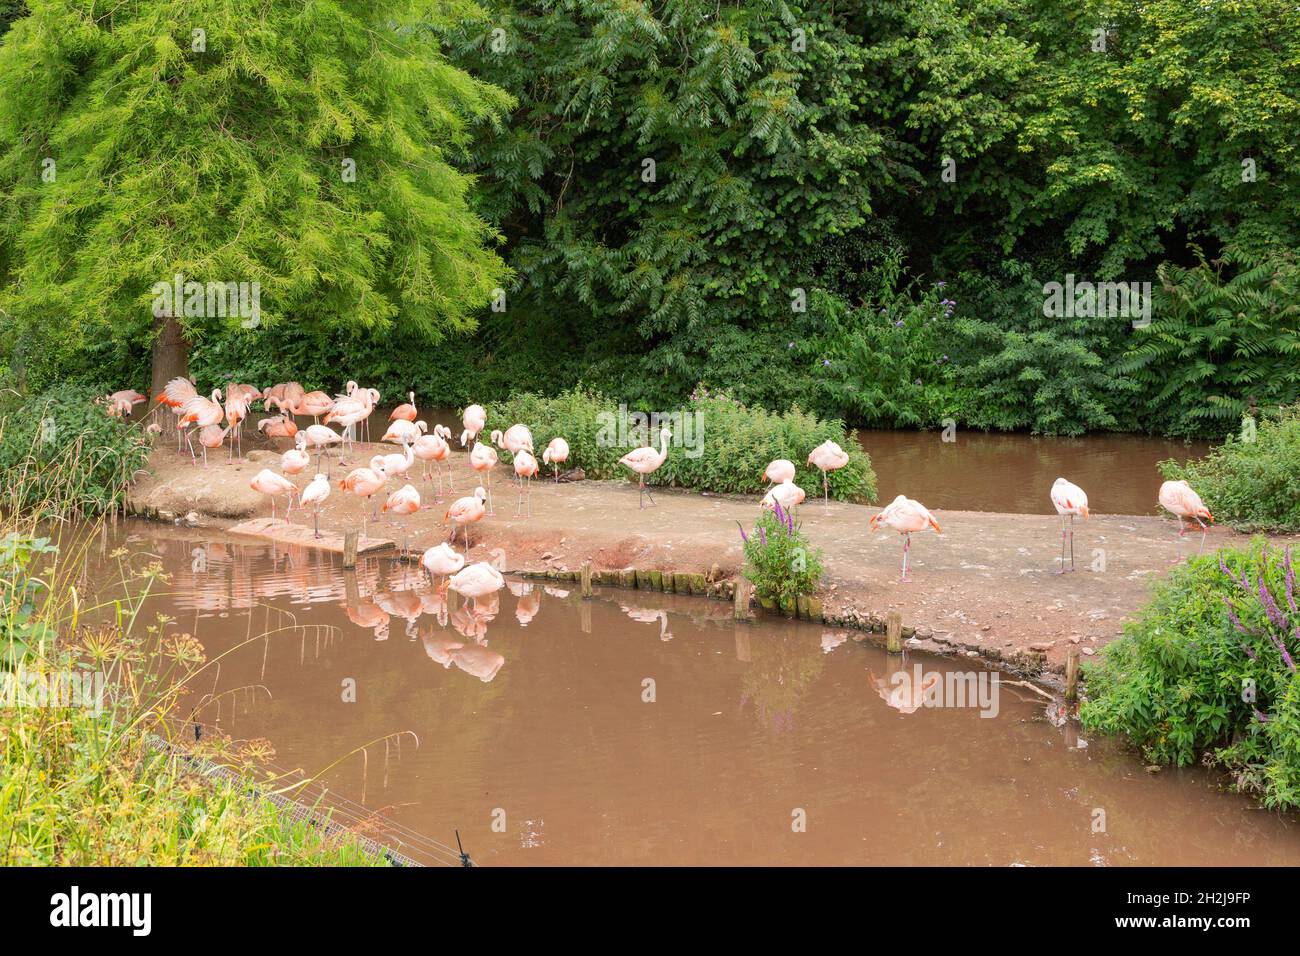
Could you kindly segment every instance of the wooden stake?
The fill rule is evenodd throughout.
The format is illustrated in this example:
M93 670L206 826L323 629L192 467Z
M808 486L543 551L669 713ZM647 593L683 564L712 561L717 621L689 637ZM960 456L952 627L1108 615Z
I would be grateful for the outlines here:
M345 533L344 541L343 562L343 568L350 568L355 567L357 561L357 557L359 540L359 531L353 530Z
M749 611L752 589L752 582L742 576L737 578L734 590L734 616L736 620L746 620L751 616Z
M888 613L886 623L887 651L892 654L902 653L902 623L901 612L895 610Z
M592 565L589 560L582 563L580 574L580 589L581 597L585 599L592 597Z
M1071 645L1067 653L1065 687L1065 699L1072 702L1078 700L1078 683L1079 673L1080 651L1078 645Z

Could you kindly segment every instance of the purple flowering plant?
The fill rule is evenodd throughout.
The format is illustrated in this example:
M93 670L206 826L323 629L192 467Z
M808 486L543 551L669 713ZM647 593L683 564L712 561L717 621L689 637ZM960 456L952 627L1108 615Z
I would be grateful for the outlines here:
M754 584L755 592L760 599L788 607L801 595L815 593L823 574L822 552L809 544L794 514L777 503L772 511L761 511L752 531L747 533L743 525L739 528L745 560L743 574Z

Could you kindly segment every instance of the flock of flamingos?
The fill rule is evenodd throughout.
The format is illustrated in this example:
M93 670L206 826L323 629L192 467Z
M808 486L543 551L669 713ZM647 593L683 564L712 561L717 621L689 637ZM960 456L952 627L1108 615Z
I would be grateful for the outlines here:
M229 440L231 458L242 445L242 428L256 400L276 415L257 421L256 429L268 438L288 438L295 444L281 455L281 474L263 468L249 482L251 488L269 497L275 518L275 499L287 495L289 512L296 497L301 508L312 508L314 533L319 539L319 510L332 491L327 473L319 471L325 450L339 445L340 455L353 445L358 432L369 442L369 421L380 399L380 391L348 381L342 394L307 391L297 382L280 383L264 390L236 382L203 397L190 379L178 377L168 382L156 405L175 414L180 454L187 445L193 462L198 463L193 440L197 436L205 468L208 451L218 449ZM464 530L465 554L458 553L447 541L424 551L420 563L436 578L447 577L452 588L470 599L497 592L504 584L501 573L486 561L467 565L469 525L493 514L490 471L498 464L498 449L508 452L518 485L517 517L529 517L531 481L541 472L530 429L523 423L490 432L487 444L480 439L486 428L486 411L474 403L463 411L460 445L469 448L469 465L483 481L470 495L454 499L445 512L453 543L458 530ZM372 499L379 519L378 495L392 480L404 482L417 459L422 463L422 480L429 482L436 503L453 488L449 459L453 434L449 428L419 420L413 392L391 412L382 441L400 445L402 452L372 456L367 466L352 469L336 484L341 491L365 500L362 512L363 531ZM884 525L904 536L900 580L909 581L908 557L912 534L930 529L941 532L938 522L922 503L900 495L869 521L872 532ZM1073 527L1075 516L1089 517L1088 497L1082 488L1058 477L1049 493L1061 523L1061 558L1057 574L1074 570ZM1201 529L1201 549L1213 517L1196 492L1184 481L1165 481L1159 490L1158 504L1178 518L1180 535L1186 535L1189 520ZM761 508L788 513L804 501L806 492L794 483L796 468L791 460L777 458L766 466L762 478L772 484L761 500ZM666 462L670 432L666 427L659 432L660 447L639 447L619 460L639 477L640 508L654 501L645 480ZM830 439L810 451L808 465L822 470L825 499L829 502L828 473L846 466L850 456ZM408 481L387 495L381 512L398 516L412 516L424 504L417 488ZM111 416L126 416L148 396L125 389L102 400ZM558 482L560 465L567 461L571 451L564 437L554 437L542 453L542 464L550 465ZM301 490L292 477L307 471L314 450L317 473ZM299 429L297 417L312 417L313 424ZM163 428L155 420L146 429L156 435Z

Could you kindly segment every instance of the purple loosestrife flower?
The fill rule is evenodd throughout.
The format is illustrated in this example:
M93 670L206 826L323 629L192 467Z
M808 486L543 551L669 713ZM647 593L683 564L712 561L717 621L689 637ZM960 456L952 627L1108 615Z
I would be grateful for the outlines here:
M1286 573L1285 584L1287 602L1290 609L1293 613L1297 611L1297 607L1294 596L1295 582L1295 575L1291 560L1291 555L1290 548L1288 545L1284 550L1284 560L1283 562Z
M737 521L738 526L740 533L743 542L747 544L750 541L743 527L739 521Z
M760 539L763 546L766 547L767 541L765 532L765 528L759 525L758 531L759 529Z
M1231 622L1239 632L1248 635L1251 633L1241 622L1236 612L1236 606L1232 601L1223 596L1222 600L1226 607L1227 615Z
M779 501L773 498L774 512L778 520L784 525L784 513Z
M1243 644L1242 649L1252 661L1257 661L1258 657L1252 648L1248 645Z
M1269 721L1269 717L1257 708L1252 708L1256 717L1260 723L1266 723Z

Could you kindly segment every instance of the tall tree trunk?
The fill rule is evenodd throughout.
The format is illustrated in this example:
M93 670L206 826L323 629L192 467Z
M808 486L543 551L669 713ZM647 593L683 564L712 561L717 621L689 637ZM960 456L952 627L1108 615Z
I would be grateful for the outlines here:
M171 315L156 318L157 335L152 348L152 369L150 393L150 407L156 405L168 381L176 377L188 377L188 356L190 345L179 322ZM154 418L162 426L164 435L175 436L176 417L168 412Z

